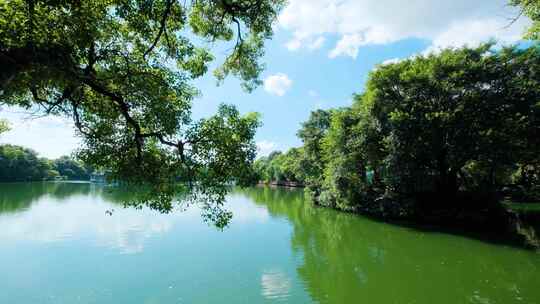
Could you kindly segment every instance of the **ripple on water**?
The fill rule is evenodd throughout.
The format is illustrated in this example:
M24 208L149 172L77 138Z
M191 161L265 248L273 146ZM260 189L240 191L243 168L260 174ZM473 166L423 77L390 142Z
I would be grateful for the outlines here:
M292 281L284 271L277 269L271 270L266 270L262 272L261 279L261 292L264 297L271 300L283 300L287 299L290 295L291 291L291 283Z

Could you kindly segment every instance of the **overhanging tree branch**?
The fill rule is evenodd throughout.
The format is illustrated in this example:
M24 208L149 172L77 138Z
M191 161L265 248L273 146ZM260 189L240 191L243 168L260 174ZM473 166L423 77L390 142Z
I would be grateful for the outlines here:
M145 58L151 52L152 52L155 47L159 41L162 35L166 29L166 25L168 17L171 11L172 3L173 0L167 0L166 3L166 7L164 12L160 23L160 27L158 33L150 47L146 50L143 56Z

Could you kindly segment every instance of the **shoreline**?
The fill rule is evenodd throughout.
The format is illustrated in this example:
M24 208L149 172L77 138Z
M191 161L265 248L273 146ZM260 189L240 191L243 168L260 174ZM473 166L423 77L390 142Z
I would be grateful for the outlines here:
M375 199L372 204L380 204L376 206L364 206L349 210L341 209L334 206L325 206L313 201L309 203L318 208L327 208L337 211L365 217L378 222L390 224L426 232L441 233L447 233L467 237L494 244L511 246L540 252L540 212L521 210L514 210L509 207L507 201L502 200L497 202L496 209L471 211L462 210L454 216L434 215L424 217L420 214L411 214L403 216L398 216L391 214L384 208L385 203L377 203ZM305 189L304 185L285 183L258 183L256 187L263 187L293 189ZM386 203L386 209L393 208L388 204L393 205L399 204L396 200ZM441 209L440 213L452 211Z

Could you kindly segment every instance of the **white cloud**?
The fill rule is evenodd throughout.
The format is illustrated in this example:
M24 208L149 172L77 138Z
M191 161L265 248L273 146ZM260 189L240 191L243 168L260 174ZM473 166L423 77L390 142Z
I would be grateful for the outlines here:
M286 44L287 49L291 50L289 51L294 51L299 49L302 45L302 42L299 40L294 39L290 41Z
M314 90L309 90L308 93L309 96L314 98L319 96L318 92Z
M270 154L271 152L276 150L278 145L274 142L269 141L265 140L263 140L256 143L257 147L258 156L266 156Z
M326 38L322 36L320 36L315 38L309 39L303 39L299 37L296 37L285 44L288 50L293 51L299 50L304 44L308 49L313 51L314 50L320 49L324 44L326 40Z
M398 63L404 59L396 58L391 58L393 59L388 59L382 62L380 65L385 65Z
M292 82L287 75L282 73L279 73L274 75L268 76L264 81L264 87L265 91L278 96L283 96L289 90L292 85Z
M508 0L456 0L450 1L412 0L405 3L401 0L291 0L278 19L281 28L292 30L294 39L290 43L296 50L304 47L309 49L313 42L326 35L335 35L339 37L337 44L329 53L329 57L346 56L356 58L360 46L390 43L408 38L417 38L432 41L432 48L468 45L472 46L495 37L503 42L516 42L530 21L523 17L510 26L510 18L517 16L517 10L507 4Z
M315 50L321 48L324 44L326 39L324 37L320 36L312 42L308 44L308 49L313 50Z
M472 47L477 46L483 42L492 38L503 44L511 43L519 40L521 36L521 32L505 32L500 30L506 26L500 20L494 19L480 21L474 20L452 24L447 30L439 34L433 41L431 46L425 52L437 51L444 48L451 47L457 47L467 45Z
M334 58L341 55L346 55L356 59L359 47L364 43L361 34L352 34L350 35L344 35L338 42L336 46L329 54L329 58Z

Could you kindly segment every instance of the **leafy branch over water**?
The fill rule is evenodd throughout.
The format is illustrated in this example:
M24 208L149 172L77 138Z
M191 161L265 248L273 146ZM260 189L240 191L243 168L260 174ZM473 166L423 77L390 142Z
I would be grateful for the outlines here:
M68 0L0 1L0 99L2 104L38 108L46 114L70 116L84 142L77 154L89 165L110 170L111 177L145 189L141 202L162 211L170 210L180 179L200 194L209 198L209 209L216 217L210 215L211 221L224 223L220 205L228 182L241 179L255 156L254 134L259 122L256 114L241 115L233 106L222 105L215 116L198 121L191 120L191 103L199 92L190 82L206 74L214 57L210 50L195 44L195 36L210 43L221 42L232 44L224 63L213 72L220 81L230 74L240 77L248 92L260 84L259 75L263 67L258 60L263 54L264 40L272 36L272 25L285 1L255 0L199 0L187 1L165 0L94 0L90 1Z

